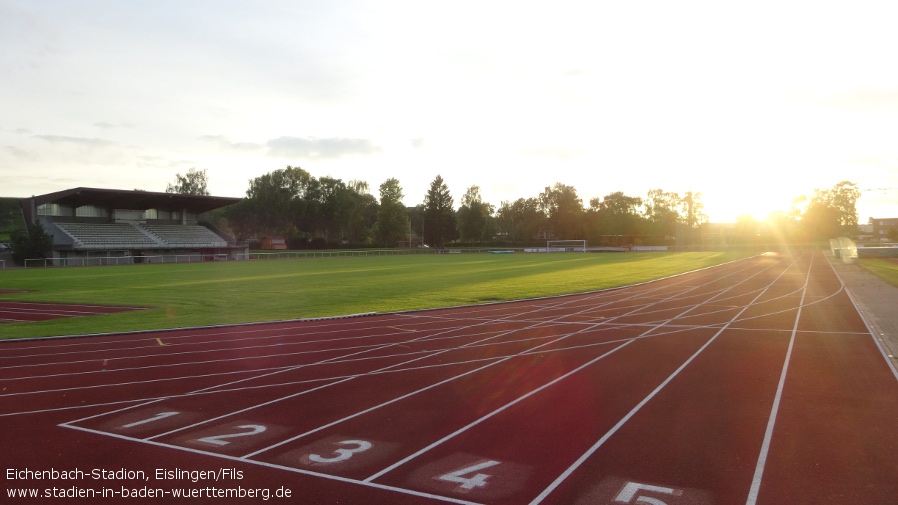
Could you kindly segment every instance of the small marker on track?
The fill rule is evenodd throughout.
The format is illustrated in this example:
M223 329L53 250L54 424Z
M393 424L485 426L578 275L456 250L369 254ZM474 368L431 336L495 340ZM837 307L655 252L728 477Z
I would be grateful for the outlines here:
M156 338L156 340L159 345L159 346L163 346L168 345L161 341L161 338Z

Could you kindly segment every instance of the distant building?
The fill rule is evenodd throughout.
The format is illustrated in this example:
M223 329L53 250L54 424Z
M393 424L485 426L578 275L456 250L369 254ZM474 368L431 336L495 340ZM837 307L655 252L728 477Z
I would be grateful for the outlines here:
M52 238L52 251L46 251L55 264L72 264L79 265L119 263L119 259L127 263L138 262L147 263L181 261L235 259L248 252L247 245L238 245L234 239L213 225L200 220L201 214L238 202L239 198L88 188L76 188L68 190L22 199L20 203L27 225L38 222Z
M261 248L264 250L287 250L286 239L282 236L264 236L261 243Z
M871 234L874 240L882 242L890 241L890 232L893 234L898 233L898 217L892 218L873 218L869 218L869 223L872 227Z

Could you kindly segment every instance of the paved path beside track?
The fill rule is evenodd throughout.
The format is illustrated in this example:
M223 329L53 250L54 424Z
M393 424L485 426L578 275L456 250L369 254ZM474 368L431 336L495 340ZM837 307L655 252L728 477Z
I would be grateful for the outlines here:
M872 328L874 334L878 336L894 363L898 366L898 309L898 288L889 284L855 262L847 263L834 259L831 255L827 256L834 268L848 288L854 300Z

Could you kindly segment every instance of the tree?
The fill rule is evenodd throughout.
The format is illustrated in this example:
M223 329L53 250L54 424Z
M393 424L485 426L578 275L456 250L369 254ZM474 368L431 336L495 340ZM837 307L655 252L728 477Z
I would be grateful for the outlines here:
M304 200L312 185L314 178L306 171L298 167L287 166L286 169L280 169L252 179L244 200L228 208L228 220L239 236L248 237L259 237L267 235L278 235L290 238L300 236L299 229L307 229L311 226L306 221L308 206Z
M506 201L502 202L496 216L496 223L500 234L515 242L528 242L534 240L545 223L546 215L541 211L539 201L535 198L521 198L511 203Z
M378 202L376 198L369 193L369 186L367 182L355 180L351 180L347 184L348 197L345 205L343 221L343 231L344 239L351 243L361 244L370 242L375 224L377 220Z
M380 205L377 215L377 239L386 246L390 246L406 237L408 232L408 218L406 209L402 202L403 194L399 181L392 177L380 185Z
M679 211L681 200L678 194L674 192L666 192L661 189L653 189L648 192L646 200L644 202L644 210L645 216L649 224L649 233L657 235L672 236L676 236L677 225L681 219Z
M491 240L494 234L493 217L494 207L482 201L479 187L475 185L470 187L462 198L460 207L457 213L458 232L462 241L466 241L471 243Z
M445 244L454 240L458 237L455 212L453 208L454 201L449 191L448 186L443 180L441 176L437 175L425 196L424 203L424 239L426 243L442 248Z
M26 259L35 259L44 258L47 252L52 250L53 241L52 237L48 235L39 221L35 221L33 225L27 229L18 229L13 232L10 237L10 244L12 252L12 258L15 263L20 265L24 265Z
M547 216L549 228L556 239L582 239L585 234L583 228L583 219L584 211L582 200L577 196L577 192L574 187L557 183L552 187L546 187L544 192L539 195L540 210Z
M167 184L166 193L184 194L195 195L209 196L210 194L207 187L208 183L207 170L205 169L198 171L191 167L183 177L180 173L176 174L176 180L175 184Z
M854 235L858 221L856 202L861 193L856 184L849 181L842 181L830 189L823 190L815 189L811 198L801 215L801 226L807 239L818 241L836 237L840 235Z
M643 222L644 218L640 215L638 208L644 203L640 197L628 196L619 191L607 195L601 200L594 198L590 200L590 208L587 212L587 219L589 226L588 238L592 241L596 241L598 235L625 235L630 236L642 234Z

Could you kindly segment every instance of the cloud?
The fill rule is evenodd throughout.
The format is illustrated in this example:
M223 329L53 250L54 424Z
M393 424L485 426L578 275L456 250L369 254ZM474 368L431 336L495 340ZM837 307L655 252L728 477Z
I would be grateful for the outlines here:
M861 110L876 110L892 112L898 107L898 88L874 87L863 87L832 95L826 97L822 100L824 104L842 108Z
M540 158L550 158L565 161L569 161L577 156L577 152L571 149L556 147L542 147L538 148L528 149L524 151L524 154L531 157Z
M381 153L382 149L371 141L366 139L329 138L323 139L313 138L281 137L267 142L268 156L289 158L293 157L323 159L337 159L347 156L360 155L364 156Z
M95 138L89 138L53 135L35 135L36 138L43 140L55 145L64 145L88 148L105 148L114 146L117 144L111 141Z
M111 130L123 128L130 129L134 128L134 125L127 123L123 123L117 124L105 122L97 122L92 125L102 130Z
M121 165L127 162L129 149L116 142L99 138L91 138L55 135L34 135L33 138L38 139L50 144L49 148L41 150L41 158L45 160L54 160L55 162L68 164L73 163L108 165Z
M265 148L263 145L255 143L245 142L232 142L222 135L207 135L200 137L200 140L212 143L222 149L234 151L249 152L260 151Z

